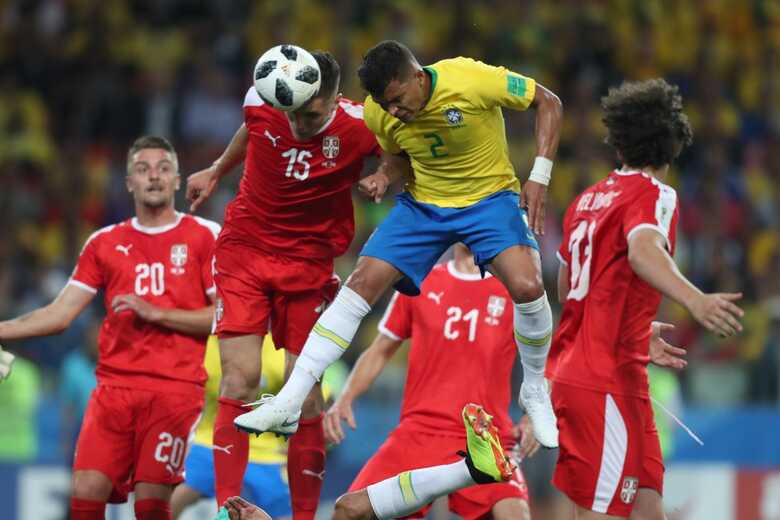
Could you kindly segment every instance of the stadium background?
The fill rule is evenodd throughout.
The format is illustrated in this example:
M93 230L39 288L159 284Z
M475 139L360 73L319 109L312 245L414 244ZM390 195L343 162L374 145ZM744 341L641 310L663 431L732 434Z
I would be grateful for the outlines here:
M395 38L407 43L424 63L460 54L505 66L535 78L561 96L565 109L564 127L550 191L543 251L545 279L552 295L557 264L554 253L560 237L560 216L574 193L607 173L613 164L600 121L599 97L622 80L662 76L681 87L695 131L695 145L683 155L671 178L682 205L677 263L704 290L744 291L746 332L731 341L706 336L679 307L664 303L661 316L677 325L672 342L689 347L690 366L679 378L661 375L658 398L671 405L705 442L701 448L674 425L666 438L668 453L667 501L676 519L780 519L779 375L780 303L780 2L739 0L597 1L317 1L313 0L208 2L181 0L134 2L126 0L7 0L0 5L0 287L0 318L14 316L50 301L65 282L84 239L96 228L128 217L133 209L123 181L126 149L136 136L148 133L170 137L178 151L183 176L206 166L217 157L241 122L241 104L257 55L282 41L333 51L342 65L344 95L363 99L354 73L364 51L382 38ZM68 470L78 418L91 383L90 353L101 312L97 306L61 336L8 345L19 357L13 377L0 387L0 518L61 519L66 502ZM396 420L405 366L400 354L357 409L359 431L330 453L325 500L338 496ZM534 153L533 118L525 114L507 113L512 158L521 177L530 169ZM356 197L357 235L350 252L338 261L338 272L347 275L364 240L393 204L390 198L377 206ZM241 175L233 174L200 214L219 221ZM345 359L350 364L374 336L378 312L371 315Z

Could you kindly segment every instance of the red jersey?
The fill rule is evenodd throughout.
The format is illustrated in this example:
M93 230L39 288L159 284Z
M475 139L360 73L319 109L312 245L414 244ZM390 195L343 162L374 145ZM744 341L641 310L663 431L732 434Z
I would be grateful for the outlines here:
M603 392L648 398L648 386L646 366L649 361L649 346L650 328L661 300L661 294L634 273L628 261L628 240L633 233L644 228L656 229L666 240L670 254L674 253L678 215L677 198L675 190L641 171L614 171L607 178L585 190L568 208L564 218L564 233L558 255L560 260L568 265L570 288L559 326L555 334L547 367L547 375L557 381Z
M140 225L136 218L103 228L92 234L83 248L69 283L93 293L104 289L104 302L107 314L99 335L99 354L96 372L99 383L113 386L159 390L164 392L185 393L202 396L206 375L203 365L206 338L188 335L146 322L130 311L115 313L111 307L113 297L124 294L134 294L159 307L192 310L210 305L215 289L212 276L212 263L214 244L220 228L216 223L202 218L178 213L176 222L169 225L151 228Z
M252 86L244 99L244 117L249 136L244 171L238 194L226 209L223 236L249 243L269 252L304 258L335 258L346 250L355 234L351 190L352 184L358 181L365 156L381 154L374 136L363 123L363 106L341 98L333 115L313 138L304 142L296 140L286 114L263 103Z
M502 284L494 277L481 278L479 274L466 274L455 271L453 262L436 265L421 285L421 295L414 297L395 293L379 326L380 333L397 340L412 338L399 429L432 434L465 437L461 412L464 405L470 402L480 403L492 416L506 447L514 444L509 410L511 387L511 374L517 353L513 337L513 310L511 298Z

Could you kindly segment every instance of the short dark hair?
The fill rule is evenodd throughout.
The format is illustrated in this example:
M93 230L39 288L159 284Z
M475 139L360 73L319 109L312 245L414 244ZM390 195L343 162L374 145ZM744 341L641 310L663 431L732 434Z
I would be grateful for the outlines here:
M677 86L671 85L661 78L632 82L625 82L616 88L611 88L608 95L601 99L604 115L602 119L608 130L607 143L616 149L625 165L639 167L644 166L661 167L672 162L686 146L691 145L693 134L689 121L683 110L682 98Z
M158 136L150 136L142 136L136 139L128 150L127 159L127 166L129 170L133 156L138 152L144 149L163 149L171 153L178 164L178 160L176 152L173 146L166 138Z
M333 55L326 51L314 51L311 53L317 62L320 70L321 80L320 87L315 97L323 97L328 98L336 93L339 87L340 81L340 67L337 61Z
M387 40L379 43L367 51L363 58L363 62L357 71L362 87L374 98L381 98L388 84L394 80L404 80L408 78L412 70L412 65L418 63L410 49L401 43L393 40Z

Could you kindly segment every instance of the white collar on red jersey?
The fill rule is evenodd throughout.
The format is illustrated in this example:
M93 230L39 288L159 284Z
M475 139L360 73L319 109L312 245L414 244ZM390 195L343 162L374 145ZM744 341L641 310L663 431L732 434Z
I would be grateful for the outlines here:
M451 276L457 279L465 281L478 281L483 279L479 273L464 273L457 270L455 266L454 260L447 261L447 269ZM485 278L492 276L489 272L485 272Z
M615 174L623 176L627 176L641 174L648 175L643 172L644 171L638 170L625 170L621 169L619 170L617 169L613 171Z
M172 223L161 226L149 227L151 226L144 226L139 223L137 217L133 217L131 220L131 224L133 228L141 232L148 234L160 234L168 231L176 227L181 221L183 217L183 214L179 212L176 212L176 220Z

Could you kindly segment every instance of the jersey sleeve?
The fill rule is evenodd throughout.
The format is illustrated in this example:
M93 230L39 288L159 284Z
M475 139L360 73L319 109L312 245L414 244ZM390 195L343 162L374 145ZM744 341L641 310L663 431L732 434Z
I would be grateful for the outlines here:
M411 298L405 295L395 292L379 324L378 328L379 332L395 340L399 341L410 337L412 328L411 311Z
M634 233L642 229L654 229L662 235L666 242L666 246L670 253L674 252L676 236L676 224L678 211L677 196L674 189L664 184L654 182L653 187L644 191L625 213L623 223L623 232L628 243Z
M87 241L82 250L68 284L74 285L95 294L98 290L104 286L104 276L99 257L99 239L94 233Z
M374 135L381 149L392 154L399 154L402 150L390 134L386 132L386 128L382 121L384 121L383 110L369 95L364 102L364 120L367 127Z
M505 67L488 65L482 62L463 57L464 73L469 79L469 89L472 100L479 108L490 109L499 106L517 110L526 110L534 99L536 88L535 80L509 70Z

